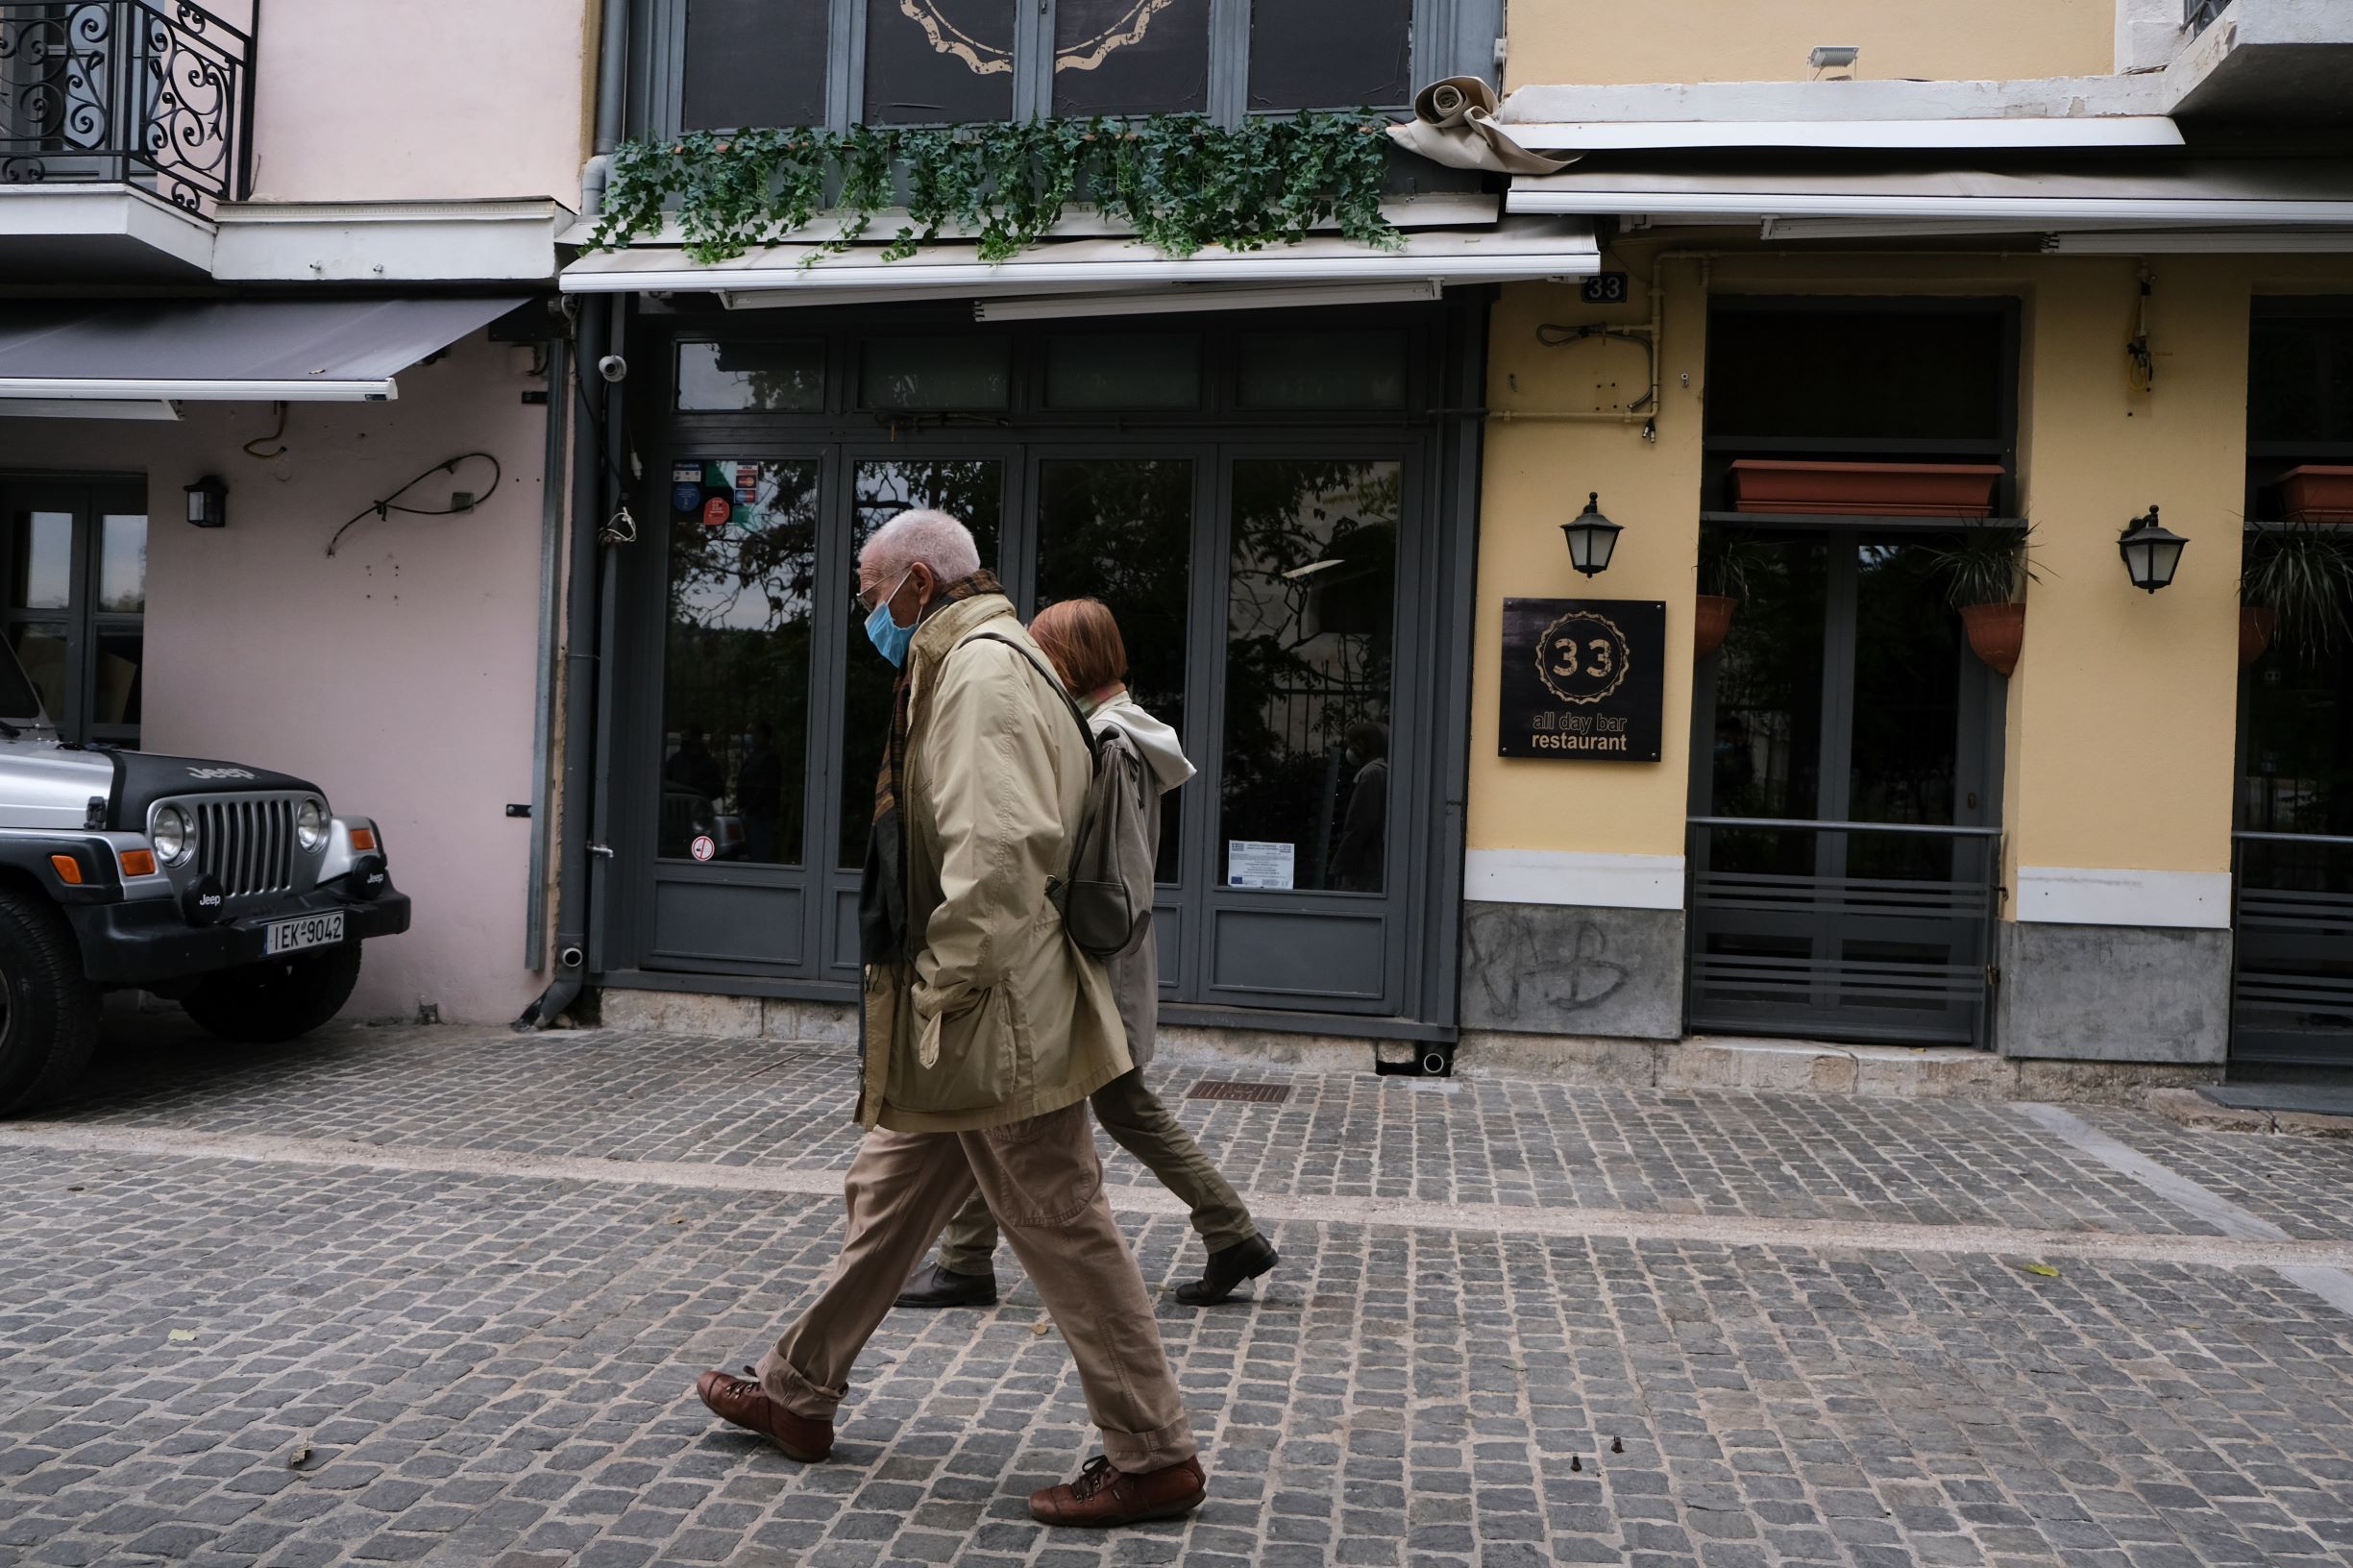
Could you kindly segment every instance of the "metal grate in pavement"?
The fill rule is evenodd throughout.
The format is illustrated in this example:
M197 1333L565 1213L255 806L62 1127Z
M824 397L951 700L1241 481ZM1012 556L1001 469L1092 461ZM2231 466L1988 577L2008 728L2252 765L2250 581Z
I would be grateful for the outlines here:
M1193 1085L1187 1094L1187 1099L1273 1104L1285 1103L1290 1095L1290 1086L1283 1084L1257 1083L1213 1080L1202 1080Z

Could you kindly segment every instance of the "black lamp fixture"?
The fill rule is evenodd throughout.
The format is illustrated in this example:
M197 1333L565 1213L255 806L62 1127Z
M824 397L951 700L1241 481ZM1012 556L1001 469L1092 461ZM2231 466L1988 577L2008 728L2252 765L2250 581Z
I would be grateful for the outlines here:
M2119 549L2132 584L2151 594L2171 583L2188 540L2160 526L2157 505L2152 504L2145 514L2131 521L2120 538Z
M1561 526L1575 569L1586 576L1595 576L1608 567L1622 527L1609 520L1598 509L1598 492L1590 492L1587 505L1574 520Z
M184 487L186 498L186 520L192 526L208 528L220 528L226 526L226 500L227 488L224 481L216 476L207 476Z

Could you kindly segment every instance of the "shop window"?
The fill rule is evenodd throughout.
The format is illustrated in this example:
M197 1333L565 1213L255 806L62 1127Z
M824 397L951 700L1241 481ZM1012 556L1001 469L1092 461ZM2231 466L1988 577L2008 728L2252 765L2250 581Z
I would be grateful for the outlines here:
M1003 120L1013 116L1017 0L865 0L865 120L871 124L923 124Z
M674 463L671 472L669 615L664 667L663 743L656 853L667 858L797 865L803 858L808 700L815 580L818 466L814 461L688 459Z
M995 570L1000 558L1005 464L994 458L907 460L869 459L852 464L853 556L882 525L902 511L918 508L941 509L965 522L973 533L983 566ZM870 646L862 611L848 617L844 685L846 747L841 774L838 865L847 870L862 866L875 795L876 776L891 720L891 693L896 672Z
M881 410L1000 409L1009 405L1009 355L1007 339L993 337L877 337L866 341L861 373L861 407Z
M826 49L806 47L806 40L825 38L832 0L686 0L682 128L692 130L823 124L826 112Z
M1198 340L1190 335L1128 333L1061 334L1047 340L1044 385L1046 406L1059 410L1112 409L1194 409L1201 404L1201 373Z
M5 594L0 594L7 636L46 714L67 740L97 747L138 748L143 691L147 522L141 486L31 483L8 488ZM10 711L0 719L22 719L23 711ZM0 693L0 698L21 699L21 694Z
M2283 313L2259 316L2253 326L2250 347L2249 438L2254 443L2353 444L2353 314L2341 308L2330 313Z
M1742 437L1826 440L2002 440L2010 399L2009 315L2001 308L1921 309L1830 307L1719 308L1709 322L1706 417L1710 441L1736 441Z
M1041 607L1069 598L1100 599L1117 620L1129 660L1127 685L1136 701L1182 733L1186 707L1186 665L1194 504L1194 464L1180 458L1050 459L1041 463L1036 597ZM1178 881L1181 813L1172 803L1163 812L1157 860L1160 881Z
M1403 105L1412 99L1411 44L1412 0L1254 0L1250 22L1248 105L1252 110L1283 110L1306 108Z
M1292 410L1404 407L1406 401L1406 336L1399 332L1251 332L1241 339L1238 397L1242 407L1260 410Z
M1237 887L1380 893L1386 887L1395 574L1402 467L1394 461L1244 459L1233 464L1233 538L1228 594L1222 815L1225 883Z
M821 340L777 342L738 340L723 342L682 340L676 350L676 406L683 411L755 411L821 412L825 406L824 346Z
M1129 114L1203 111L1209 105L1211 0L1057 0L1055 18L1052 106L1057 115Z

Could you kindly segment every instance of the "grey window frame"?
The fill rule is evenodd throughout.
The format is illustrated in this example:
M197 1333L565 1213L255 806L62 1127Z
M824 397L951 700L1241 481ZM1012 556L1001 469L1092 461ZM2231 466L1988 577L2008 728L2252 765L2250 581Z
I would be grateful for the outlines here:
M106 633L133 633L141 637L140 681L146 671L144 598L139 611L108 611L100 606L104 518L109 515L145 516L152 539L155 523L146 477L133 474L12 472L0 478L0 530L19 504L71 512L68 604L55 609L12 609L4 607L13 583L12 549L0 548L0 634L12 638L19 625L35 624L62 626L67 649L66 687L59 710L46 715L65 740L93 747L141 749L142 725L136 723L101 723L96 718L97 663ZM12 547L12 538L0 535L0 547Z
M663 139L682 131L687 0L639 0L632 12L630 44L632 59L626 119L633 135ZM1412 81L1417 86L1450 76L1470 75L1495 81L1504 24L1504 0L1412 0ZM1238 125L1246 115L1251 0L1212 0L1208 114L1219 124ZM831 0L827 51L825 128L844 132L863 115L866 0ZM1022 121L1051 113L1050 52L1041 46L1054 36L1055 0L1042 0L1035 7L1017 3L1013 119ZM1370 106L1397 112L1408 105Z

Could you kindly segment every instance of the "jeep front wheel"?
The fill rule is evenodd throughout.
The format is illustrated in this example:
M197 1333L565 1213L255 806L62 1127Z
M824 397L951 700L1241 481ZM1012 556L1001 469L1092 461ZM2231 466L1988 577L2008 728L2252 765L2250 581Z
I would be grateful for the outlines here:
M277 1043L300 1037L332 1018L348 1001L359 975L361 952L357 942L322 951L274 960L204 977L183 999L184 1010L199 1024L223 1040L252 1043Z
M78 1080L95 1044L100 1017L100 990L85 978L75 939L54 907L42 899L15 891L0 892L0 1116L35 1108L61 1095Z

